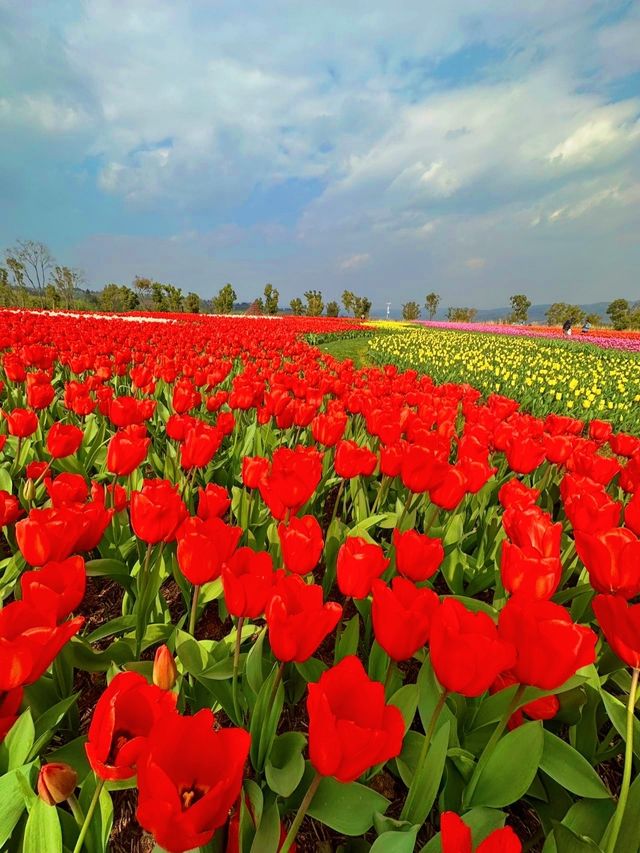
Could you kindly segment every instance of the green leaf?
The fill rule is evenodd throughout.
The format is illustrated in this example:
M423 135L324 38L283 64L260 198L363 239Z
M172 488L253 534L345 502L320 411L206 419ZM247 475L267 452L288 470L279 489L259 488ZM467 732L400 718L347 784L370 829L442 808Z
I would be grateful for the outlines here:
M302 754L306 744L306 738L302 733L290 731L275 738L269 757L265 765L265 774L267 782L273 792L287 798L294 792L301 780L305 770L305 762Z
M544 743L542 757L540 763L540 768L566 789L579 796L593 799L610 798L610 793L594 769L584 757L568 744L547 730L543 730Z
M398 707L402 714L405 722L405 733L409 730L414 719L418 703L418 688L417 684L405 684L390 697L389 703Z
M0 747L0 766L4 772L12 770L24 765L33 745L35 735L35 731L30 709L26 709L18 718L9 731Z
M345 657L349 655L354 655L357 653L360 633L360 616L357 614L350 619L342 633L336 645L334 662L337 664Z
M406 832L391 831L382 833L376 840L372 846L370 853L412 853L419 828L418 826L414 826Z
M23 853L62 853L62 836L57 807L47 805L44 801L38 798L34 802L29 814L25 829L23 843Z
M624 704L614 696L606 691L602 690L601 693L607 714L621 738L626 742L626 726L627 710ZM634 717L633 724L633 751L635 756L640 758L640 721Z
M553 834L557 844L558 850L562 853L601 853L601 847L592 840L576 834L564 824L558 823L554 828Z
M15 770L0 776L0 848L4 849L5 844L26 808L20 780L18 776L19 771Z
M133 583L129 567L123 562L113 559L97 559L86 562L86 568L87 576L92 577L107 577L117 582L127 589L130 589Z
M573 804L564 817L562 823L578 835L583 836L597 840L601 839L609 822L615 811L615 804L611 799L603 800L584 799ZM622 849L627 850L628 848L623 846ZM640 843L640 837L637 842Z
M45 744L49 742L56 728L63 719L69 710L76 702L79 694L76 693L62 700L54 705L50 708L36 720L35 727L35 740L30 752L29 757L34 758L38 755Z
M401 817L412 824L422 825L425 821L430 812L437 795L444 770L449 740L450 724L447 722L437 730L430 743L424 764L420 767L416 767L412 778L406 805Z
M544 742L542 722L537 721L524 724L500 739L480 774L470 805L481 805L500 808L519 800L529 788L537 772L542 757Z
M617 841L617 849L626 853L637 853L640 849L640 833L638 833L638 814L640 814L640 775L638 775L630 786L628 798L626 807ZM608 835L612 827L613 815L601 840L601 846L605 848Z
M86 755L85 745L87 740L85 736L81 736L67 743L55 750L47 754L47 761L52 762L63 762L68 764L74 768L78 774L79 779L84 779L89 772L90 768Z
M308 814L341 834L349 836L360 836L367 832L373 824L375 812L384 813L389 805L389 801L380 794L367 787L356 782L342 783L330 777L325 777L321 782L308 810Z
M252 765L257 772L262 772L266 761L271 751L284 702L284 688L282 682L279 683L274 695L272 697L274 681L278 675L278 667L274 667L270 676L263 684L260 690L252 716L250 725L251 743L250 755Z
M250 853L277 853L279 846L281 827L279 813L277 805L274 801L262 814L250 849Z

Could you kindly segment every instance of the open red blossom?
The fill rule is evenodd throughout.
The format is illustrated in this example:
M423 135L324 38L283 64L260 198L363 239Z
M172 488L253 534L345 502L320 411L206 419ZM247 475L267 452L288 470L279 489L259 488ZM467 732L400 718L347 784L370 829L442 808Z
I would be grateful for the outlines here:
M47 434L46 443L47 449L50 455L54 458L64 458L73 454L78 450L82 442L83 436L83 431L77 426L70 424L65 424L57 422L52 425Z
M498 674L511 667L515 661L515 651L513 644L499 636L496 626L490 616L482 611L472 612L456 599L447 598L435 612L431 623L430 644L431 663L439 682L449 691L472 697L479 696L486 691L495 680Z
M34 411L28 409L16 408L9 412L2 412L7 424L9 434L20 438L25 438L33 434L38 427L38 417Z
M113 678L96 705L91 722L85 747L90 765L99 778L106 780L128 779L135 775L138 761L146 745L146 740L156 720L165 714L175 715L176 698L175 694L148 683L141 674L133 672L121 672Z
M506 590L513 595L517 594L525 598L548 599L554 594L561 580L562 568L560 560L558 556L543 557L534 549L529 546L521 548L505 540L502 544L500 569L502 582Z
M324 672L317 683L309 684L307 703L309 719L309 753L312 766L323 776L331 776L342 782L353 782L367 769L396 757L401 751L404 734L404 721L401 713L397 707L385 703L384 685L369 678L357 656L346 656L339 664Z
M311 657L325 638L336 626L342 615L342 606L333 602L324 603L322 587L315 584L308 584L298 575L286 575L282 569L275 573L273 592L265 613L269 634L269 640L274 656L282 662L296 661L303 662Z
M173 541L180 525L187 515L187 510L175 484L167 480L145 480L141 491L132 491L130 506L131 523L135 534L144 541L150 544L155 544L162 541L167 542Z
M597 637L591 629L573 622L569 613L561 606L549 601L523 600L516 596L510 599L499 614L499 633L501 638L516 648L516 662L512 669L515 677L519 683L537 687L544 690L553 690L561 686L582 667L594 663Z
M138 766L138 780L139 798L136 816L140 824L152 834L157 844L171 853L178 853L208 844L217 828L226 822L231 808L240 794L244 769L250 746L250 735L241 728L214 729L214 716L210 710L204 709L192 716L164 716L157 721L150 732L143 757Z
M640 668L640 604L631 605L620 595L597 595L593 602L593 610L609 644L616 654L629 666L633 668Z
M180 527L177 534L177 560L182 573L193 585L200 585L214 580L220 576L223 564L230 560L242 536L242 528L225 524L221 519L216 517L205 520L198 517L189 517Z
M231 499L226 489L222 486L212 483L208 483L204 489L202 487L198 489L198 504L197 513L198 517L204 520L216 517L221 518L226 514L231 504Z
M444 551L442 540L438 538L433 538L412 529L403 533L397 529L393 530L392 539L395 550L396 560L396 567L399 573L416 582L423 581L433 576L440 566L444 558Z
M575 537L577 552L589 572L589 579L596 592L618 594L628 599L640 594L640 539L628 528L614 528L601 532L591 533L576 530Z
M66 504L81 503L87 499L89 488L83 476L79 474L65 473L61 473L53 479L49 477L45 477L44 482L45 489L51 501L52 506L59 507Z
M16 523L16 537L18 545L26 562L33 566L41 566L48 562L65 560L76 548L76 544L84 529L85 523L81 514L72 506L66 505L58 508L42 509L32 509L26 518Z
M453 812L444 812L441 817L441 853L474 853L471 830L458 815ZM514 831L510 827L506 827L492 831L475 849L475 853L521 853L522 845Z
M278 525L278 534L281 547L283 564L287 570L302 575L307 574L313 570L320 559L324 546L324 542L320 525L316 518L310 515L306 515L300 518L292 518L288 524L282 523Z
M241 547L222 565L222 576L225 601L228 611L234 616L254 619L263 614L272 591L274 579L273 562L269 553L264 551L257 552L248 547Z
M81 556L73 556L61 562L49 562L40 569L24 572L20 579L20 583L23 601L38 610L47 612L55 611L57 623L63 621L81 604L85 593L86 581L85 561Z
M393 660L400 661L409 659L428 641L433 617L439 605L439 599L436 593L427 588L418 588L410 581L401 577L395 577L390 588L380 579L375 579L372 584L372 618L374 631L377 642Z
M285 447L278 448L274 453L272 463L268 472L258 484L261 495L276 517L283 518L288 510L294 515L311 498L322 476L322 455L315 448L299 445L293 449Z
M385 556L381 546L370 542L361 537L348 537L339 550L337 560L337 580L339 589L343 595L359 599L365 598L369 595L373 579L379 577L388 566L390 561Z

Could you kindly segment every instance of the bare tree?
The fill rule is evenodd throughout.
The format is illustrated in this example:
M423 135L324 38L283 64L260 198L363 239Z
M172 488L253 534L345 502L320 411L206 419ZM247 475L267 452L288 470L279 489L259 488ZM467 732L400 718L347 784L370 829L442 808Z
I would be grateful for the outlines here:
M45 291L48 275L54 264L54 260L47 246L41 242L29 240L18 240L13 248L7 249L7 262L10 258L17 261L23 268L23 274L29 285L39 296L42 307L45 307Z
M74 269L64 266L56 266L52 279L52 283L66 309L70 309L73 307L75 294L76 289L80 289L85 280L84 275L80 270Z

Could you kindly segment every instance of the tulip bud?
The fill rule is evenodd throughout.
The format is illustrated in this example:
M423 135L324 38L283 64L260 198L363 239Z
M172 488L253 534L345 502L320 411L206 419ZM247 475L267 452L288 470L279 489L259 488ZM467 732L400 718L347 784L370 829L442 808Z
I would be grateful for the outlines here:
M33 479L28 478L25 483L23 489L23 496L25 501L31 502L35 499L36 495L36 490L35 485Z
M41 799L49 805L54 806L67 800L73 793L77 785L77 773L72 767L65 763L49 763L42 766L39 773L37 784L38 793Z
M171 690L175 684L177 679L177 669L174 658L167 646L163 644L157 650L155 654L153 669L153 684L164 690Z

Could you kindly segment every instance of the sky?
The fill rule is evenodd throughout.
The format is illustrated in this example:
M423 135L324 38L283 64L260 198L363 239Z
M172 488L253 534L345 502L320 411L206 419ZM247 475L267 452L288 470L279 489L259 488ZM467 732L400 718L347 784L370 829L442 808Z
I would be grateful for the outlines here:
M269 281L280 290L281 304L313 287L338 300L344 288L369 296L377 308L440 293L443 305L502 306L513 293L525 292L534 303L605 301L618 296L640 299L640 0L393 0L245 0L244 4L222 0L0 0L0 251L19 238L45 241L59 262L82 269L91 288L146 275L210 298L228 280L242 299L252 301Z

